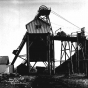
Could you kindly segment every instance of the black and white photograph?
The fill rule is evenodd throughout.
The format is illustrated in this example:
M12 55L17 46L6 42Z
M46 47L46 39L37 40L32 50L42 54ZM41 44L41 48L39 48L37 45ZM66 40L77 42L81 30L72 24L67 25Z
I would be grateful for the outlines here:
M0 88L88 88L88 35L88 0L0 0Z

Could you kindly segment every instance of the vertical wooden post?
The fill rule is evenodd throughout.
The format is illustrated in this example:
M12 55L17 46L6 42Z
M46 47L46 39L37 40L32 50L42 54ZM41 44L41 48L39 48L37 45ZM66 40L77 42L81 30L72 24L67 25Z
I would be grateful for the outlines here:
M63 42L61 40L61 53L60 60L60 64L61 66L62 54L62 46Z
M65 44L64 50L65 54L65 62L66 60L66 45L67 45L66 41L64 42Z
M78 47L79 43L79 34L77 32L77 71L79 74L79 51Z
M68 60L68 74L69 76L71 71L70 67L71 65L70 64L70 60ZM66 50L69 50L70 56L70 57L67 58L70 58L71 57L70 44L68 40L67 42L68 42L69 49Z
M50 33L48 34L49 40L49 56L50 68L50 76L51 74L51 69L52 71L51 64L52 66L51 62L50 51Z
M49 73L51 76L51 71L52 67L51 69L51 63L50 52L50 33L48 34L49 44L48 42L49 46L49 64L50 62L49 66L50 65L49 67L50 71L49 69Z
M30 49L29 44L29 33L27 33L27 39L26 46L27 50L26 48L27 52L27 61L28 73L30 73L30 53L29 49L30 51L29 47Z
M79 54L78 47L78 41L79 43L78 38L78 34L77 32L77 36L76 49L76 72L79 73L78 69L79 71L79 60L78 62L79 58Z
M85 56L86 58L86 37L84 40L84 60L85 66L84 64L85 68L85 73L88 78L88 59L87 62Z
M52 65L51 69L53 69L53 74L55 74L55 67L54 54L54 38L53 40L54 36L52 35L51 43L52 41L51 45L52 43Z
M72 69L72 73L74 73L73 67L72 56L72 41L71 43L71 47L70 51L71 63Z
M51 66L50 53L50 34L48 32L48 39L47 37L48 43L48 63L49 73L51 76Z
M76 58L76 62L75 60L76 66L76 74L77 72L77 57L78 59L77 52L77 42L75 42L76 50L75 48Z

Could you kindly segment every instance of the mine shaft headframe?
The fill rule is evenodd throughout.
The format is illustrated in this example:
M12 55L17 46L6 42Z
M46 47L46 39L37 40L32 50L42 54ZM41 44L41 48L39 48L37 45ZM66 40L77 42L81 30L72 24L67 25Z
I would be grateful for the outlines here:
M50 12L51 12L51 8L46 7L45 5L42 5L39 7L38 14L39 12L38 16L49 16Z
M36 16L35 15L35 19L38 18L39 18L44 21L48 23L49 23L49 15L51 11L51 8L46 7L45 5L41 5L38 10L38 12Z

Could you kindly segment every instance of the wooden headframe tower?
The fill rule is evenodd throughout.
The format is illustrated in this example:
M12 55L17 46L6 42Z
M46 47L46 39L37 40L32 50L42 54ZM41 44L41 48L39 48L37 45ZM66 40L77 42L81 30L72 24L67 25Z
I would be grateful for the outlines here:
M27 24L26 25L27 32L24 37L20 47L18 48L20 49L15 52L16 55L14 59L11 64L15 64L14 63L23 47L26 42L26 44L27 48L26 46L27 54L26 52L27 56L27 62L28 72L29 74L31 69L30 66L30 62L35 62L34 66L37 62L42 62L46 63L48 71L49 74L53 73L51 72L55 73L54 58L54 43L53 41L55 40L51 39L54 37L49 37L53 35L51 33L52 31L52 30L50 22L49 16L51 9L46 7L47 6L42 5L44 6L40 6L40 7L37 14L33 20Z

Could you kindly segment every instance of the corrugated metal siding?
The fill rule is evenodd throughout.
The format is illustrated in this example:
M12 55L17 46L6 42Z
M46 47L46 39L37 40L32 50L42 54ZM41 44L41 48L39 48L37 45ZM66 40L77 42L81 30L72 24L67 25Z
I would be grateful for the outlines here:
M30 33L46 33L50 32L50 26L46 23L38 19L36 19L32 21L26 25L27 31ZM36 28L36 26L40 26L39 27L41 26L41 28Z

